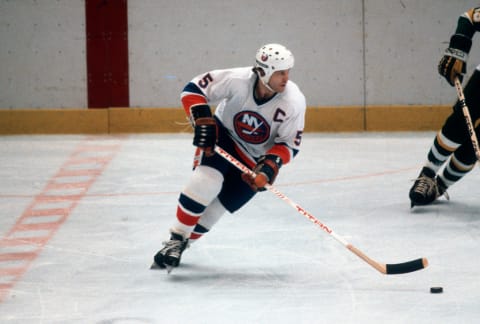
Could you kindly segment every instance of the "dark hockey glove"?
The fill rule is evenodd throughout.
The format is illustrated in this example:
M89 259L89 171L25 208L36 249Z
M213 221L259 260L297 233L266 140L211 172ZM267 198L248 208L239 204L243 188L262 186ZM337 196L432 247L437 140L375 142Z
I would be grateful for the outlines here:
M265 186L268 184L273 184L278 174L280 168L282 164L281 158L277 155L267 154L259 159L256 165L253 170L254 174L246 173L242 173L242 179L251 187L253 191L264 191L266 190Z
M448 82L452 86L454 86L455 77L458 77L461 82L466 71L466 63L468 56L470 50L472 45L472 40L466 36L459 34L454 34L451 38L449 46L445 51L444 55L440 61L438 65L438 70L439 74L443 76Z
M211 156L214 154L214 150L217 138L217 126L215 120L212 116L209 105L199 105L191 108L191 114L193 122L194 128L194 133L193 144L201 149L205 152L206 156Z

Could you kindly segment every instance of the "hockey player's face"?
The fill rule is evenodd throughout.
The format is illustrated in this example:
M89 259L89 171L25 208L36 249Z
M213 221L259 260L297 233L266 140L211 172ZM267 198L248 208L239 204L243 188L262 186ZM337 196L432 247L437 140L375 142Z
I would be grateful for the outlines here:
M289 79L289 70L280 70L282 71L277 71L273 73L269 81L269 86L276 92L283 92Z

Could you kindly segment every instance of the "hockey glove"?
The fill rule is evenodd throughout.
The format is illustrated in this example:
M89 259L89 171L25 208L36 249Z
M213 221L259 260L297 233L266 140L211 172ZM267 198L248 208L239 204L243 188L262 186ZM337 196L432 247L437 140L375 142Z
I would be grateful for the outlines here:
M458 77L461 82L466 71L466 63L468 56L470 50L472 45L472 40L466 36L459 34L454 34L451 38L449 46L445 51L444 55L440 61L438 65L438 70L439 74L443 76L448 82L452 86L454 86L455 77Z
M277 175L282 164L282 161L280 157L272 154L268 154L263 156L258 160L257 164L252 171L255 174L247 173L242 173L242 179L251 187L253 191L264 191L266 190L265 186L268 184L273 184Z
M191 108L191 114L192 120L194 127L194 133L193 144L203 150L208 157L214 155L214 148L216 143L217 137L217 126L215 120L212 116L209 105L199 105Z

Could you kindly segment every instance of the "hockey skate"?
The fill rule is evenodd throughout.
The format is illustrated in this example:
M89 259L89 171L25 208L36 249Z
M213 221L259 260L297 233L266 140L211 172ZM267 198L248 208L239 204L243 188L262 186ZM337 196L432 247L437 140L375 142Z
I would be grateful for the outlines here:
M424 167L410 190L409 195L411 202L411 207L418 206L422 206L430 204L434 201L439 197L443 195L449 200L448 194L446 192L447 187L444 183L440 178L436 176L434 171L428 168Z
M169 241L163 242L164 246L154 257L154 263L152 264L151 269L155 269L158 268L162 269L166 268L169 274L172 269L180 264L181 256L183 252L186 248L188 244L188 240L180 233L176 233L171 230L171 236Z
M411 207L418 206L427 205L433 202L437 197L437 187L435 179L435 172L428 168L424 167L420 173L414 184L410 190L409 195L411 202Z

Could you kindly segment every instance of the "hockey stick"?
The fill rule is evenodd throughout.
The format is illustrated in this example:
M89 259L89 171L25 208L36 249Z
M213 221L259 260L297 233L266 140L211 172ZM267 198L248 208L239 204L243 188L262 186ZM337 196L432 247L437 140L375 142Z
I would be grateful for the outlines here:
M301 206L294 202L274 187L274 186L266 184L266 188L278 197L287 203L301 214L318 226L325 232L333 236L336 240L344 245L348 249L360 258L378 271L383 274L402 274L420 270L428 266L428 262L426 258L421 258L403 263L391 264L382 264L370 258L357 248L348 242L342 237L334 232L331 228L324 224ZM234 157L217 145L215 151L233 165L243 172L252 174L252 171Z
M469 111L468 107L466 103L461 83L457 76L454 81L457 94L462 110L468 130L475 154L478 160L480 161L480 150L477 137L475 131L475 130Z

